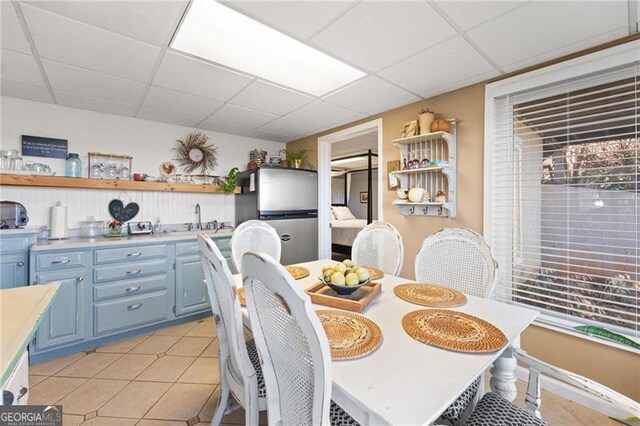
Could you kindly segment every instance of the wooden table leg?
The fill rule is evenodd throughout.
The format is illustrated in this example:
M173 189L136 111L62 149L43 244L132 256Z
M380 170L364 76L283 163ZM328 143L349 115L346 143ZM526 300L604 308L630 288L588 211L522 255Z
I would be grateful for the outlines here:
M517 388L515 383L517 379L514 373L517 366L517 362L513 354L514 347L519 347L520 341L519 337L507 346L503 352L496 360L490 370L491 375L490 384L491 391L508 400L511 401L515 400L517 393Z

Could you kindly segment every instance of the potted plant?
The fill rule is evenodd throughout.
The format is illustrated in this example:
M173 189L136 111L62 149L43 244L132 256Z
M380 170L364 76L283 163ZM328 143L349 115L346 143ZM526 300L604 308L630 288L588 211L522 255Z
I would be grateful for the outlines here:
M431 125L434 120L435 116L434 112L427 108L423 108L418 112L419 116L418 118L420 135L426 134L431 132Z
M298 150L288 149L283 149L279 152L285 154L285 160L287 163L287 167L296 168L301 168L306 162L306 157L310 150L303 148Z
M237 167L233 167L228 173L226 177L222 179L221 185L225 193L229 194L234 192L237 184L237 175L239 171Z

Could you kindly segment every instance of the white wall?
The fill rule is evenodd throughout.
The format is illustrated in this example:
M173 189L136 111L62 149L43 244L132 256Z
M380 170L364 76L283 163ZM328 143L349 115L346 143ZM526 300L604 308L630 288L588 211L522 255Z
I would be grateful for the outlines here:
M21 149L21 134L67 139L69 152L78 152L82 160L85 177L88 160L87 153L92 151L133 155L132 171L157 175L160 162L172 159L176 139L195 129L181 126L66 107L0 96L0 148L5 149ZM113 198L137 201L142 208L137 220L153 220L158 217L164 223L179 223L192 221L195 204L199 202L203 208L203 220L219 220L232 221L234 216L233 197L215 194L177 194L157 192L64 189L12 187L0 187L0 198L24 203L30 217L30 225L48 225L48 208L56 201L60 200L69 207L69 227L76 227L78 222L92 216L102 219L108 219L106 203ZM264 149L271 155L276 155L285 144L276 142L196 129L209 135L211 140L218 148L218 168L212 173L223 176L233 167L246 168L250 151L256 148ZM35 157L24 157L25 161L47 162L58 175L63 175L64 160Z

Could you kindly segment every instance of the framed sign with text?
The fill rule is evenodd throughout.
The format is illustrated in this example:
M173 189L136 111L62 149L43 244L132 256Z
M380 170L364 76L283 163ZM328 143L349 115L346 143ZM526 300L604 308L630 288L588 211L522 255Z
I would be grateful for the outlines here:
M22 135L22 156L30 156L66 159L68 152L68 140L25 135Z

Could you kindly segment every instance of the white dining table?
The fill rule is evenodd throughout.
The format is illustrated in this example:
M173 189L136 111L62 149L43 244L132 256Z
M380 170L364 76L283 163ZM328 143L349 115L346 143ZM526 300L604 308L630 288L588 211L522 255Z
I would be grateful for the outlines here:
M508 343L503 350L491 353L470 354L445 350L419 342L408 335L402 327L401 320L405 314L425 307L410 303L395 296L393 289L397 285L415 281L387 275L375 282L382 282L382 292L361 314L378 324L383 334L382 344L372 353L359 359L332 361L332 399L360 423L364 425L431 425L449 405L482 373L489 368L492 375L490 382L492 391L510 400L516 397L515 375L516 361L512 354L513 348L518 347L520 334L531 324L538 315L536 311L519 307L496 301L467 295L467 304L451 309L480 317L498 327L506 336ZM294 282L303 290L318 282L322 265L336 263L327 259L298 264L310 270L310 276ZM242 287L242 279L239 274L234 276L237 285ZM243 309L245 325L250 326L247 311ZM313 305L318 309L334 309L323 305Z

